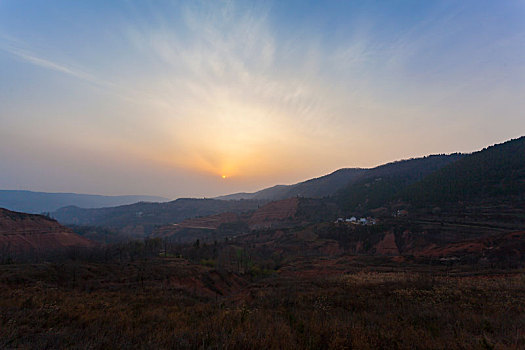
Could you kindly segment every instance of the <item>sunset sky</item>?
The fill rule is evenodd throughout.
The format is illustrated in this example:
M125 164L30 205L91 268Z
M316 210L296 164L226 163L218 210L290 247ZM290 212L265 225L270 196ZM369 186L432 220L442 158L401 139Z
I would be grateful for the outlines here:
M525 1L260 1L36 1L0 0L0 189L107 194L148 194L173 198L186 196L207 197L242 191L253 191L272 185L293 183L322 175L344 167L370 167L394 160L438 153L469 152L525 134Z

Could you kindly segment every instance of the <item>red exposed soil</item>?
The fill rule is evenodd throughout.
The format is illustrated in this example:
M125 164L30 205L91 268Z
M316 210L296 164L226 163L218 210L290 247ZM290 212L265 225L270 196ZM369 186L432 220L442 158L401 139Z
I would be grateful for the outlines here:
M241 292L247 283L241 276L232 272L220 272L216 270L193 264L187 261L180 259L172 259L173 269L177 270L182 275L175 278L171 278L168 283L170 287L180 291L183 291L189 294L205 297L213 297L231 295Z
M434 245L430 246L425 249L419 251L416 255L423 256L436 257L459 256L467 254L471 254L501 256L503 257L513 255L522 256L525 252L525 231L520 231L480 239L470 240L449 244L443 247L439 247Z
M215 215L204 217L198 218L194 218L183 221L180 225L187 228L199 228L212 229L216 229L222 224L234 222L238 221L239 217L236 213L230 213L226 212L228 213L223 213Z
M299 202L297 197L288 199L272 202L265 205L258 209L250 215L248 214L243 216L232 213L223 213L215 215L197 218L188 219L178 224L166 225L159 228L154 232L154 236L161 237L166 237L174 234L183 229L218 229L222 224L233 223L241 221L246 222L251 230L270 228L276 224L289 220L294 219L296 214Z
M210 229L214 230L218 228L223 224L237 222L240 216L234 213L227 213L223 213L210 216L195 218L188 219L178 224L166 225L159 228L155 231L154 235L158 237L164 237L172 235L183 229L191 228L192 229Z
M377 255L381 255L396 256L400 254L397 245L395 241L395 236L393 232L388 232L380 242L376 244L375 248L376 252Z
M265 205L254 212L254 213L248 221L251 229L269 228L274 223L294 218L296 214L299 202L299 198L291 198L288 199L272 202Z
M434 245L428 248L421 250L414 255L420 256L437 257L452 256L450 255L469 253L481 253L486 246L482 242L478 242L469 241L465 242L452 243L444 247L438 247Z
M93 242L76 234L71 230L61 225L56 221L41 215L28 214L15 212L0 208L0 249L11 252L50 251L71 247L92 247L96 245Z

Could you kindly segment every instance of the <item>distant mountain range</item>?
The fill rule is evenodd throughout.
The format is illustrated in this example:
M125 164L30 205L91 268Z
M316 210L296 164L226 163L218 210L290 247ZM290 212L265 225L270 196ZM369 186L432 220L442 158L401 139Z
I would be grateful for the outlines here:
M408 259L441 259L438 261L481 261L487 263L521 264L524 258L525 234L525 136L469 154L436 155L393 162L370 169L342 169L328 175L289 186L276 186L254 193L223 196L218 199L197 199L185 198L163 203L140 202L121 206L88 209L71 206L61 208L51 213L60 223L70 225L69 229L63 228L55 221L40 215L28 215L0 210L0 254L9 247L22 251L34 250L40 247L60 248L70 245L89 246L89 240L81 241L72 231L102 243L116 242L133 238L155 237L183 242L213 243L227 237L257 241L264 254L274 251L303 252L318 254L338 255L343 253L388 256L402 256ZM374 224L362 225L334 222L337 217L352 217L374 217Z
M308 198L326 198L333 203L333 198L338 198L344 189L355 184L359 184L380 178L399 177L405 179L406 183L413 183L436 170L461 158L460 154L452 155L439 155L401 161L391 163L371 169L341 169L328 175L313 179L290 186L276 186L251 194L236 194L210 199L184 199L163 203L141 203L107 208L91 209L85 209L72 206L60 209L50 214L60 222L67 225L100 226L114 230L123 235L138 237L150 234L157 226L178 223L184 220L201 216L214 215L227 212L236 213L241 213L254 210L266 203L295 197ZM301 212L307 212L307 217L319 221L326 216L337 215L337 206L328 204L301 205Z
M0 190L0 207L15 211L30 213L35 213L52 212L62 207L69 206L75 206L83 208L93 208L110 207L134 203L143 201L146 202L164 202L169 200L163 197L135 195L117 196L109 196L71 193L55 193L37 192L21 190Z
M62 224L101 227L113 230L124 236L141 237L150 234L159 226L180 223L186 219L209 216L228 212L240 214L255 210L268 202L296 197L313 199L299 202L297 217L302 220L317 222L332 220L335 215L370 215L371 211L380 209L389 213L395 205L418 207L431 206L480 198L491 198L497 196L523 196L525 192L525 136L470 154L435 155L393 162L370 169L341 169L330 174L289 186L276 186L253 193L241 193L210 199L183 199L162 203L140 203L111 207L88 209L71 206L61 208L50 214ZM133 202L137 197L125 197Z
M133 204L108 208L86 209L73 206L65 207L50 214L64 225L102 226L113 229L130 236L141 236L151 233L156 226L180 222L188 218L212 215L226 212L239 213L256 209L264 203L256 200L237 200L228 201L212 199L202 199L183 198L163 203L151 203L141 202Z

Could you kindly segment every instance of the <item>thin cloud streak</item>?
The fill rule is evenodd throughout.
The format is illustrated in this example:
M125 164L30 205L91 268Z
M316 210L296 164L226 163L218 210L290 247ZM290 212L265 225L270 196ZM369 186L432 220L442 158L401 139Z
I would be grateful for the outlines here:
M8 53L22 60L35 66L43 68L67 75L106 90L119 97L132 102L143 101L147 101L153 104L159 103L158 98L143 91L127 88L107 80L102 79L77 68L42 57L28 50L15 47L11 45L0 46L0 50ZM24 44L22 41L11 37L4 36L4 38L9 38L10 41L19 43L20 45Z
M107 83L102 83L93 77L86 73L80 71L74 70L65 66L33 55L27 52L23 52L22 50L12 49L4 49L3 50L12 54L28 62L37 66L52 70L70 75L76 78L92 83L99 85L107 85Z

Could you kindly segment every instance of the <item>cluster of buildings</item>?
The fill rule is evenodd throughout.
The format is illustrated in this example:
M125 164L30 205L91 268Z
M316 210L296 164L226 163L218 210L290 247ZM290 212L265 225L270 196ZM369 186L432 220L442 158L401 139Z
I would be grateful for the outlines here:
M374 218L370 217L364 218L366 217L359 218L359 219L354 216L353 217L345 219L341 218L339 218L333 223L339 224L343 223L343 224L364 225L375 225L378 221Z

